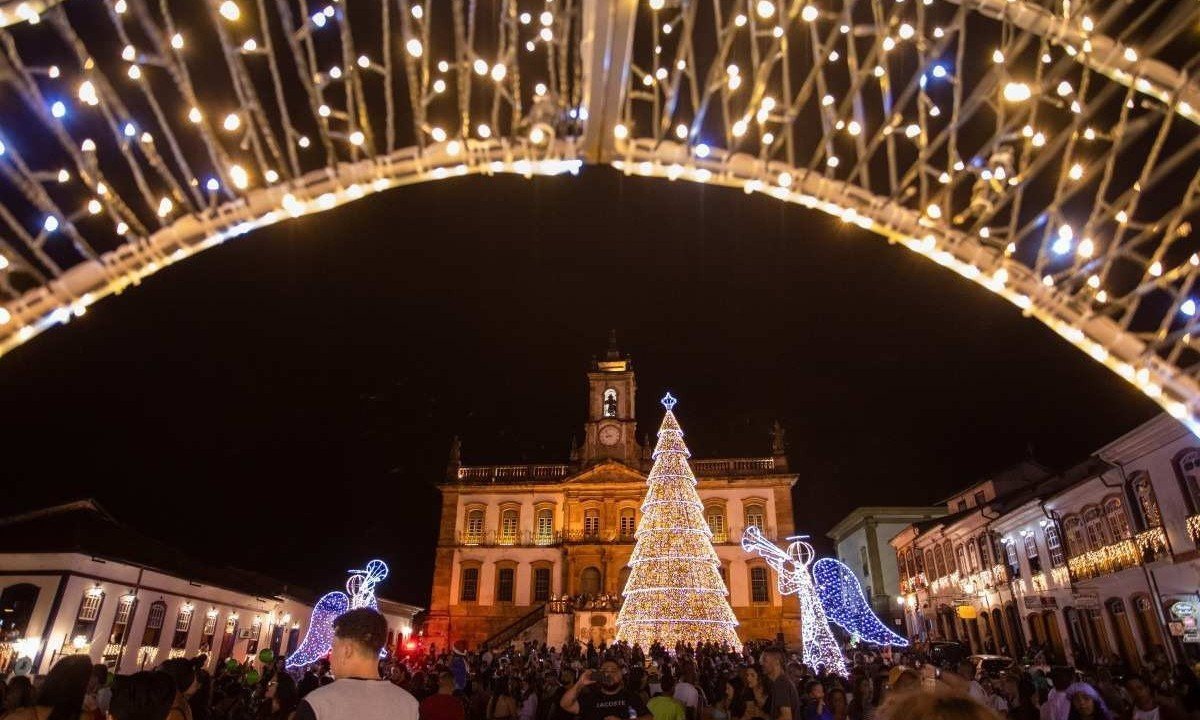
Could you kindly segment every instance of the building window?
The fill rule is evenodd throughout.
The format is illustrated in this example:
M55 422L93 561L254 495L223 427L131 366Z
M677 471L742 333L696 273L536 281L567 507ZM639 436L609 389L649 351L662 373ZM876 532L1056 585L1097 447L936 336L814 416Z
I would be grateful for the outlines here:
M549 544L553 542L553 510L548 508L538 510L536 518L536 526L537 540L538 544Z
M598 509L587 509L584 513L584 535L588 537L595 537L599 535L600 529L600 517Z
M1200 449L1192 448L1184 451L1176 457L1175 464L1176 470L1189 510L1194 513L1200 508Z
M966 556L964 546L960 543L956 548L956 555L958 567L960 574L965 575L968 573L968 566L966 562Z
M935 557L932 550L926 550L924 553L924 570L927 574L927 579L931 579L941 576L936 574L937 572L937 567L935 563Z
M636 511L632 508L626 508L621 510L619 518L619 531L622 539L628 539L633 538L636 531Z
M475 567L462 568L461 577L460 600L463 602L476 602L478 598L478 591L479 569Z
M988 543L988 538L986 533L977 538L975 543L977 546L980 565L982 569L988 569L993 561L989 556Z
M720 507L710 507L707 512L706 519L713 536L713 542L722 543L728 541L728 534L726 524L726 519L724 509Z
M1115 541L1130 538L1132 534L1124 509L1124 505L1121 498L1113 496L1105 499L1103 503L1104 514L1107 520L1111 536Z
M1005 555L1010 575L1014 579L1020 577L1020 566L1015 542L1007 541L1004 544Z
M551 580L551 569L547 567L539 567L533 569L533 600L539 602L544 602L550 600Z
M3 619L0 623L0 642L11 642L25 637L40 590L37 586L30 583L19 583L6 587L0 595L0 615Z
M1080 555L1088 550L1087 538L1084 529L1082 520L1078 516L1072 515L1063 519L1062 523L1067 543L1067 548L1068 554L1072 557Z
M194 606L190 603L186 603L180 609L177 619L174 636L172 642L172 649L182 649L186 647L188 633L189 633L194 611Z
M1066 563L1066 557L1057 525L1052 521L1045 527L1045 540L1048 551L1050 562L1052 567L1060 567Z
M80 603L76 621L67 641L69 642L81 636L89 643L93 638L95 627L104 598L104 592L98 587L93 587L86 591Z
M599 569L592 567L588 567L581 572L580 579L580 590L583 595L599 595L601 588L601 575Z
M1083 518L1088 541L1091 549L1098 550L1110 544L1109 532L1100 507L1092 506L1084 511Z
M246 651L248 655L256 654L258 650L261 637L261 632L262 622L260 617L256 615L253 620L251 627L251 636L247 644Z
M88 589L81 602L77 616L77 620L81 622L94 622L98 618L100 609L104 598L104 593L98 588Z
M1149 475L1141 473L1131 483L1134 496L1136 499L1138 508L1140 512L1143 529L1153 528L1162 526L1161 514Z
M1028 561L1031 574L1039 574L1042 570L1036 539L1033 533L1025 534L1023 539L1025 552Z
M966 552L969 568L972 573L978 572L980 568L979 556L977 544L974 540L968 540L966 547Z
M986 503L985 494L982 490L975 492L973 497L975 506L981 506Z
M603 417L617 417L618 393L614 388L609 388L604 391L603 402Z
M967 510L967 502L965 499L957 500L956 511L959 512Z
M945 559L942 546L938 545L934 549L934 557L936 565L936 577L939 578L947 576Z
M765 512L763 506L759 504L753 504L745 506L745 511L746 527L752 526L757 528L761 531L765 531Z
M482 541L484 521L484 511L481 509L474 509L467 512L466 529L464 541L467 544L478 544Z
M159 601L152 603L149 610L141 644L142 647L157 647L161 636L161 632L165 621L166 606L165 602Z
M216 630L219 614L219 613L215 608L207 612L206 619L202 632L202 635L210 637L214 635Z
M943 547L947 569L947 574L953 574L958 571L955 562L953 550L951 542L948 540L944 543Z
M511 545L516 542L518 523L518 509L509 508L501 511L500 524L500 544Z
M751 601L755 603L765 603L770 601L767 569L762 566L752 566L750 569L751 591Z
M108 644L113 645L122 643L125 637L125 633L130 623L135 605L136 600L135 596L131 594L127 594L120 599L109 635Z
M497 579L496 598L497 602L513 602L514 596L514 578L515 572L514 568L508 567L498 568Z

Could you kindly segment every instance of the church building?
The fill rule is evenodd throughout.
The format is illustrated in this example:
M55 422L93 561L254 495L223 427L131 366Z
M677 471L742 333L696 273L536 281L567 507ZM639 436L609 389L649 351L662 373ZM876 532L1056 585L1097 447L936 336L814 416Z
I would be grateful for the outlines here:
M639 443L635 413L636 381L631 360L611 345L587 375L587 416L583 443L564 463L521 465L463 465L457 439L441 488L442 510L426 638L440 648L462 640L468 648L534 639L557 645L571 638L611 642L641 512L653 447ZM799 643L800 619L795 596L780 597L773 572L760 558L744 553L739 542L744 527L755 524L772 541L794 534L791 490L798 476L789 472L781 430L775 426L769 455L731 458L690 459L736 619L741 640L774 639L781 633L788 644Z

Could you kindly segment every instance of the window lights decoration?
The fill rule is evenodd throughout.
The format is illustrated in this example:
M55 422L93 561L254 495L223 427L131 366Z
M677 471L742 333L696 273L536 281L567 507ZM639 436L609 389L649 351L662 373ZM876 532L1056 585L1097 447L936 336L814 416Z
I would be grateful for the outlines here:
M388 576L388 566L381 560L371 560L363 570L352 570L346 584L346 592L336 591L328 593L317 602L313 610L307 631L301 644L287 659L285 667L290 670L304 667L328 655L332 645L334 620L346 611L362 607L377 609L375 586Z
M695 488L697 482L688 462L690 454L673 411L676 400L668 393L662 400L665 411L653 456L654 462L648 477L648 487L629 565L631 571L623 593L625 599L617 619L617 640L648 647L656 641L671 649L679 642L694 644L710 642L740 649L741 644L735 630L738 623L727 600L727 591L718 571L719 562L704 515L704 509Z

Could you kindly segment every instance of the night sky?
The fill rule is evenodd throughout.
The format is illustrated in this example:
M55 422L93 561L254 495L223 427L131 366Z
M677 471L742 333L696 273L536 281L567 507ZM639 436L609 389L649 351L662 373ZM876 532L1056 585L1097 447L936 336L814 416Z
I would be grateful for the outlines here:
M344 583L344 571L378 555L394 568L381 595L427 604L439 505L437 489L453 434L461 434L466 464L566 460L571 437L583 433L587 368L613 328L638 373L640 433L656 430L663 391L671 390L694 456L767 455L772 420L783 422L794 471L798 529L820 536L855 505L932 503L985 474L1030 456L1056 469L1075 462L1158 411L1129 386L999 298L901 248L812 211L734 190L624 177L612 169L586 168L578 178L464 178L404 188L237 239L164 271L0 360L4 458L2 513L91 496L124 522L213 562L241 566L324 591Z

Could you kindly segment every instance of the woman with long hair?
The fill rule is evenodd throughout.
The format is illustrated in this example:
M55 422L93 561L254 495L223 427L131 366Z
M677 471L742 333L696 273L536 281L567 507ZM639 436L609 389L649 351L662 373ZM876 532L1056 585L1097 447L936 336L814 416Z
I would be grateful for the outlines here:
M300 698L296 682L288 673L280 672L275 674L268 683L265 694L267 702L262 706L266 711L264 715L265 720L289 720L299 705Z
M83 703L92 674L92 663L87 655L72 655L61 659L53 666L43 682L34 705L13 711L5 716L5 720L80 720L84 718Z
M766 720L770 717L769 708L769 693L760 670L757 666L747 666L742 671L742 692L740 698L740 713L736 714L735 720Z

